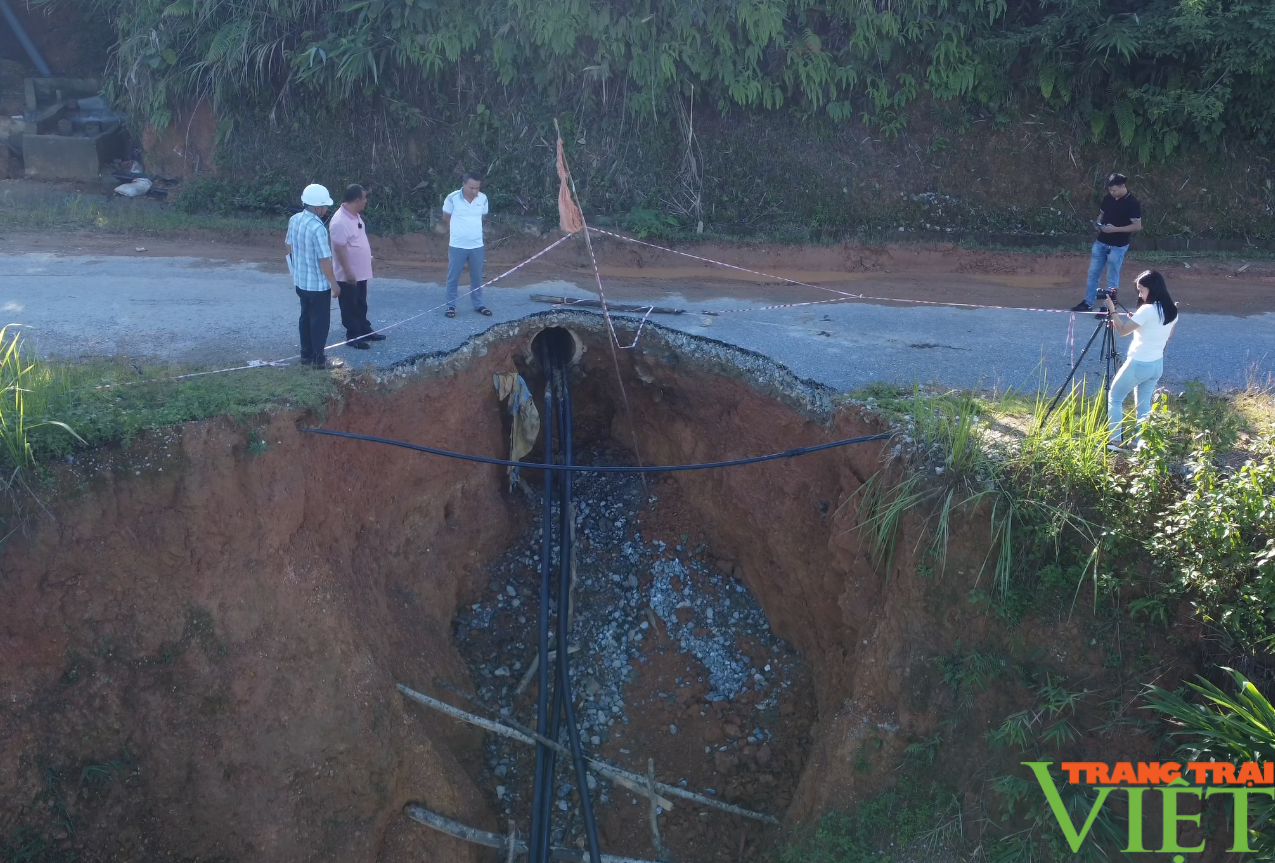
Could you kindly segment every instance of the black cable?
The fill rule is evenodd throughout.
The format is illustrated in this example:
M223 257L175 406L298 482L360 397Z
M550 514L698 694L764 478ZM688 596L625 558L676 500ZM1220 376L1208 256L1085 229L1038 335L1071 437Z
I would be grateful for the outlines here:
M822 444L790 449L783 452L734 460L699 464L638 466L565 465L528 463L461 453L379 437L317 428L302 428L302 432L380 443L451 458L487 464L565 472L593 472L638 473L673 472L732 467L800 456L824 450L855 444L892 438L892 434L886 433L840 440Z
M544 804L544 821L546 828L541 836L542 843L541 856L544 860L550 859L550 847L553 837L553 794L557 785L557 750L549 750L546 756L546 761L544 786L547 790L547 798ZM550 698L550 725L541 734L556 743L561 743L562 715L562 666L556 661L553 665L553 689ZM564 423L558 429L558 450L566 446L566 427ZM562 525L562 514L565 505L560 491L558 493L558 527ZM555 400L556 416L561 418L562 408L562 394L560 390ZM542 368L549 368L547 352L542 350L539 354ZM557 653L561 655L564 642L560 633L555 638ZM546 422L552 423L555 416L545 404ZM557 473L544 478L545 484L556 484ZM552 544L547 536L544 540L544 554L549 552ZM544 391L550 391L550 381L545 380ZM561 563L561 547L558 551L558 559ZM551 459L553 455L546 453L546 459Z
M552 838L552 807L554 791L556 786L557 750L551 749L547 752L545 772L548 796L543 805L546 827L542 835L541 858L547 861ZM555 661L553 673L553 685L547 731L541 733L554 742L560 742L561 721L562 685L561 664ZM546 421L552 425L556 416L560 421L564 406L564 396L559 388L554 403L557 411L551 412L546 402ZM564 450L568 446L567 427L563 422L559 427L559 449ZM547 348L542 347L538 354L542 367L551 371ZM559 630L554 637L558 655L562 653L565 640ZM560 491L559 500L560 530L566 504ZM542 678L548 686L548 667L542 673ZM546 477L546 484L555 482L556 474ZM551 379L546 379L546 395L551 390ZM551 460L552 456L547 453L546 460ZM546 541L545 548L551 547Z
M558 645L559 687L575 769L582 816L584 820L591 863L602 863L597 831L587 779L588 774L576 721L570 679L568 640L570 588L572 474L568 472L562 472L557 476L562 485L560 500L561 513L560 562L558 601ZM572 408L569 384L561 359L557 357L557 368L560 392L562 426L561 435L564 464L570 466L573 460Z
M550 583L552 572L550 545L552 538L552 482L546 482L542 518L542 550L540 596L538 627L539 687L537 709L537 731L543 734L547 727L549 700L548 648ZM530 863L545 863L545 856L539 852L547 848L549 825L549 809L552 798L552 788L546 789L545 769L549 751L543 744L537 743L533 793L533 807L530 844ZM545 413L550 419L544 424L545 460L552 461L552 393L545 391Z

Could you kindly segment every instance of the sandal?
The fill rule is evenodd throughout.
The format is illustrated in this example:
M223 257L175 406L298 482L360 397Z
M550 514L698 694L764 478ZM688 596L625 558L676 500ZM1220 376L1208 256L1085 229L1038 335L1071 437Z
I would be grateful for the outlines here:
M448 308L445 313L445 317L450 318L455 318L457 314L455 308Z
M488 308L484 306L475 310L480 314L486 316L492 316L493 312Z

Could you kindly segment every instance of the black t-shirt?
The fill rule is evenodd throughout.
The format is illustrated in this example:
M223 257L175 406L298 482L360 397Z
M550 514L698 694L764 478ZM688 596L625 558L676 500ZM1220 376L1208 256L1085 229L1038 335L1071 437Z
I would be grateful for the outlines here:
M1109 194L1104 197L1101 206L1101 217L1098 222L1116 227L1128 227L1134 219L1141 219L1140 202L1129 192L1118 200ZM1131 233L1105 233L1098 231L1097 240L1109 246L1118 247L1127 246L1130 241Z

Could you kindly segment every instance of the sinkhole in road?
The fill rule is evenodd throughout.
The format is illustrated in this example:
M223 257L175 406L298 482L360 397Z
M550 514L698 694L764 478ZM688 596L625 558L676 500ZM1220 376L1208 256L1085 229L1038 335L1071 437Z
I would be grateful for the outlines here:
M477 715L533 723L537 684L530 678L538 605L542 472L465 462L300 431L319 422L326 428L506 457L513 419L495 395L494 376L518 372L541 405L546 373L536 353L561 357L573 389L575 459L579 464L685 464L738 458L881 431L873 415L832 405L831 394L752 354L650 325L635 349L613 349L598 317L564 311L495 327L460 349L349 384L322 416L288 413L211 421L148 434L69 469L51 520L4 547L0 626L11 661L1 669L0 794L31 804L2 822L119 860L163 852L260 860L456 860L480 852L404 816L414 804L484 831L527 830L533 749L423 708L395 691L400 683ZM584 471L575 478L572 517L576 548L571 679L582 743L592 756L662 782L792 823L853 797L856 778L843 749L885 721L899 695L897 671L867 638L891 601L891 583L861 553L852 509L841 506L881 466L884 443L723 470L645 476ZM605 852L653 860L648 801L626 786L596 777L582 789L565 758L553 781L553 844L581 847L580 792L592 794ZM659 839L676 860L756 860L783 829L666 795ZM846 704L876 703L872 721Z

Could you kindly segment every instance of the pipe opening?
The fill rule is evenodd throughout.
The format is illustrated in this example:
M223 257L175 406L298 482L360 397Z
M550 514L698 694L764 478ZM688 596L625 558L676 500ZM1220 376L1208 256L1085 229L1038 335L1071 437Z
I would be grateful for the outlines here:
M575 365L579 362L584 352L583 342L573 331L564 327L552 326L541 330L532 339L530 345L530 357L539 362L547 362L551 364Z

